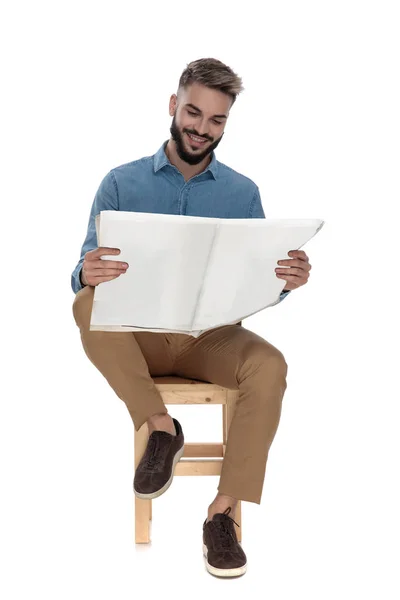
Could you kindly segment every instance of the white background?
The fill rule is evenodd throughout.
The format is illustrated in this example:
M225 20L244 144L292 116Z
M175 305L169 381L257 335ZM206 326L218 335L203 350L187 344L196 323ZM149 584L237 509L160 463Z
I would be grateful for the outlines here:
M399 597L399 466L398 303L399 105L399 20L396 1L274 2L88 2L14 2L1 10L2 82L2 315L1 474L0 595L6 600L25 598L89 600L141 597L255 597L316 600ZM102 178L113 167L154 153L170 135L169 97L176 92L180 74L190 61L205 57L218 57L242 77L245 91L237 98L216 154L219 160L253 179L259 185L266 217L323 218L327 224L305 247L312 266L310 280L279 304L248 319L243 324L282 350L290 369L279 429L270 451L261 505L243 503L243 547L248 557L248 572L241 579L220 580L207 573L202 556L202 524L217 490L217 477L175 478L169 492L154 501L152 544L134 545L133 478L133 425L125 406L86 357L72 313L73 293L69 283L85 236L91 203ZM172 412L183 424L187 442L220 440L219 410L180 406Z

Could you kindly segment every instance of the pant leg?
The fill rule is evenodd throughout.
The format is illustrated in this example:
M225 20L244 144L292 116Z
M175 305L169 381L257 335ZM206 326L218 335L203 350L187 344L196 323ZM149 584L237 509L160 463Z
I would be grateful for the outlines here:
M167 334L152 332L130 332L90 331L89 328L95 287L87 285L76 294L73 304L73 313L76 323L79 328L83 347L86 354L90 360L104 376L117 395L126 405L137 431L150 416L157 413L169 413L163 401L161 395L155 386L152 377L163 376L171 373L174 358Z
M239 499L260 504L268 454L279 423L283 397L286 387L287 364L281 352L275 347L261 337L239 325L235 324L220 327L204 333L198 339L189 336L175 362L174 371L179 376L198 379L221 385L230 389L239 389L239 396L229 431L224 459L218 488L219 492Z

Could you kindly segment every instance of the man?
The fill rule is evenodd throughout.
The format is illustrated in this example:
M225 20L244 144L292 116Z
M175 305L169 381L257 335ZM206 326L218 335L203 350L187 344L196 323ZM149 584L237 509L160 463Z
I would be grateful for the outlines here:
M155 154L114 168L102 180L91 209L87 235L81 250L81 257L72 275L72 287L76 295L73 306L74 319L80 330L83 347L90 360L100 371L127 407L137 432L146 421L149 428L149 438L146 450L135 471L134 490L139 498L155 498L165 492L171 484L176 463L183 453L184 439L181 424L169 414L151 377L174 375L207 381L241 391L230 428L217 495L208 507L208 515L203 524L203 538L207 569L217 576L240 575L246 571L246 556L236 537L233 522L238 499L260 504L268 452L278 426L286 383L287 365L281 352L264 339L241 326L241 322L213 329L196 338L183 334L144 332L112 332L90 331L89 327L95 286L120 276L130 267L117 259L119 249L97 248L94 218L102 209L229 218L265 218L257 185L250 179L217 161L214 151L222 139L231 108L242 88L240 78L221 62L212 58L196 60L189 64L180 77L177 93L170 97L169 112L172 117L171 136ZM304 251L289 252L291 258L278 261L277 276L286 282L278 303L291 291L307 282L311 266ZM101 256L115 253L116 260L102 260Z

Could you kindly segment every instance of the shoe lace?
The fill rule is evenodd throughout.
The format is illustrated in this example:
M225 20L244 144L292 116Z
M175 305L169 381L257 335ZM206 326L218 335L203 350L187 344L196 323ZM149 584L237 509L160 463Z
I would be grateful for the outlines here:
M144 466L145 468L154 469L158 468L164 461L169 449L169 445L165 444L160 447L160 441L159 436L151 435L149 439L147 449L147 453Z
M212 525L215 536L214 539L214 548L216 551L221 550L230 549L232 545L237 543L237 539L233 527L233 522L239 527L241 526L231 517L229 517L227 513L231 510L229 506L223 513L224 517L217 520L212 520L208 522Z

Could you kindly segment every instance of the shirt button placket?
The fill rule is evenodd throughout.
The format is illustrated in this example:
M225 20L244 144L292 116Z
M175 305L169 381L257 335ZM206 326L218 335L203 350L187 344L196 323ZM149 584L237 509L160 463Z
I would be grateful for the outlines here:
M187 210L188 198L190 186L186 183L185 184L181 191L180 202L180 214L185 215L187 214Z

